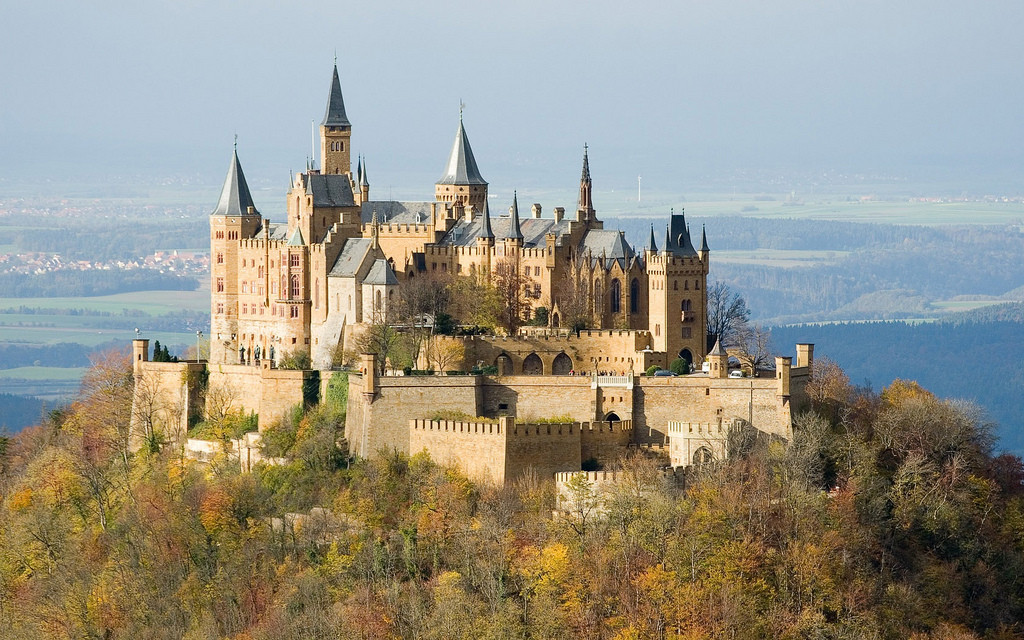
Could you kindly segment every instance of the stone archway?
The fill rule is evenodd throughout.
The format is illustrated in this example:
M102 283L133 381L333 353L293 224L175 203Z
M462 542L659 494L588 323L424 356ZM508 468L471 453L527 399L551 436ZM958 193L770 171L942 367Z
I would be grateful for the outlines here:
M685 361L692 367L693 363L693 357L692 352L687 348L683 348L678 354L679 358L683 359Z
M509 375L513 375L514 372L513 367L513 362L510 356L502 352L495 360L494 364L497 368L497 374L502 376Z
M563 352L558 354L554 359L552 363L552 375L569 375L573 368L573 363L570 357Z
M559 328L559 313L555 312L552 316L551 326L555 328Z
M621 420L617 413L613 412L609 412L605 417L604 420L608 422L616 422Z
M522 371L523 375L543 375L543 363L540 357L536 353L532 353L524 359Z
M700 447L694 452L692 461L695 466L701 466L713 462L714 458L712 451L707 447Z

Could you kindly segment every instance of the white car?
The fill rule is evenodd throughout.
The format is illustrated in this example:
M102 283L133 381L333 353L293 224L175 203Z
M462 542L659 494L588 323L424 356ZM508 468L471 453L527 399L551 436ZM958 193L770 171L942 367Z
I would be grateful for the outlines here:
M741 370L734 370L729 373L729 378L744 378L745 376L743 371Z

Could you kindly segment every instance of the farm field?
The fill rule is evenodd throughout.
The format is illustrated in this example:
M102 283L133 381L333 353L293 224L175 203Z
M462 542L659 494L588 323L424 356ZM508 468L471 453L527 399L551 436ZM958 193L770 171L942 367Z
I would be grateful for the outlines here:
M209 281L201 281L200 287L194 291L140 291L106 296L88 297L22 298L0 298L0 309L6 309L22 307L56 309L85 309L119 314L125 309L141 311L154 316L182 310L209 311Z

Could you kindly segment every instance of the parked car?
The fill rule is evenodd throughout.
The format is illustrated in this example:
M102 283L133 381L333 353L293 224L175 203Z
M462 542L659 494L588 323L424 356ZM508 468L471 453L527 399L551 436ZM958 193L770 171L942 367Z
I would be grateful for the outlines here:
M659 377L674 377L678 375L670 370L659 369L654 374L654 376Z
M729 373L729 378L744 378L745 376L744 372L741 370L734 370Z

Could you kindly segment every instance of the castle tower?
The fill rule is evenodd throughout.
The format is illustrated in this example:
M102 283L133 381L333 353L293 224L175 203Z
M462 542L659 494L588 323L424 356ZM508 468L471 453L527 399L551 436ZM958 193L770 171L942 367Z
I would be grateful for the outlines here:
M647 253L649 329L652 333L653 349L667 353L667 364L678 357L693 363L701 363L706 352L706 309L707 305L706 286L708 262L705 237L703 247L705 251L701 254L693 247L683 214L672 214L666 230L664 245L659 253L653 242L653 230Z
M347 117L336 63L335 62L325 115L320 125L321 143L321 174L346 174L351 172L350 155L351 133L351 124Z
M510 246L517 248L521 248L523 243L524 237L521 230L519 213L517 199L517 192L514 191L513 203L510 208L510 223L509 230L503 238L507 247Z
M238 159L237 142L217 206L210 216L211 244L211 362L235 362L228 355L237 350L238 314L239 251L241 240L253 237L262 223L262 219L255 207Z
M359 182L360 202L365 202L369 201L369 186L366 167L361 157L360 159Z
M714 347L707 357L710 366L708 374L710 378L728 378L728 356L725 350L722 348L720 340L716 340Z
M476 211L482 210L487 199L487 190L488 184L481 175L463 125L461 111L459 125L444 175L435 185L435 197L439 202L459 203L463 206L472 204Z
M588 221L592 219L596 219L596 213L593 206L592 193L592 183L589 166L588 151L586 143L584 149L583 163L578 203L577 215L577 219L583 221Z

